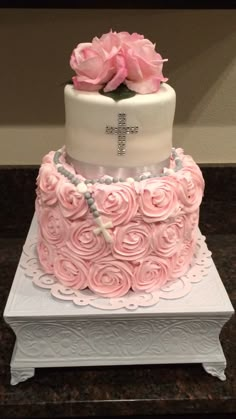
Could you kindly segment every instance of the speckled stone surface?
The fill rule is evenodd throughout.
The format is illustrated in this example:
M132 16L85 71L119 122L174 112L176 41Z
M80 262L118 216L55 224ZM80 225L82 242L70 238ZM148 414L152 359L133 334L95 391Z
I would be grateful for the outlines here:
M2 315L6 302L25 238L34 210L34 192L37 169L0 169L0 184L3 185L0 226L0 308L1 312L0 331L0 418L47 418L56 417L153 415L170 414L174 417L179 414L189 414L226 413L236 413L236 322L234 317L226 324L221 334L221 341L228 365L226 371L228 381L222 382L205 373L201 365L184 365L132 366L37 369L35 377L14 387L10 386L10 378L9 365L15 338L13 332L3 321ZM202 233L206 235L208 247L212 251L214 260L232 303L236 306L236 168L202 168L207 185L203 204L202 204L200 225Z

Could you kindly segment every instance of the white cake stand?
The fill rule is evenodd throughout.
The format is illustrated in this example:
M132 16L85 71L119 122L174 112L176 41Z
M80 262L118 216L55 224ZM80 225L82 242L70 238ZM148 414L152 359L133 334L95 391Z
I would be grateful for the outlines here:
M21 263L24 254L22 254L4 312L5 320L15 332L16 340L11 362L11 384L15 385L35 375L35 368L72 366L150 364L202 363L205 371L221 380L225 380L226 361L219 338L222 327L230 318L234 312L233 308L220 277L212 260L211 266L203 280L193 285L191 292L181 299L160 299L158 303L148 307L140 307L132 311L125 308L104 310L91 305L79 306L70 301L63 301L52 296L48 289L39 289L25 273ZM30 243L36 232L36 223L34 218L25 243Z

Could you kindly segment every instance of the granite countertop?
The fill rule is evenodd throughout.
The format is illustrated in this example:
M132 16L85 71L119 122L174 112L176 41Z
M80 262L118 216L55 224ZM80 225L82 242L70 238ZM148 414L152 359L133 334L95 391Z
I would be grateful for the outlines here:
M167 415L189 414L228 413L236 413L236 332L235 315L224 327L221 334L221 341L227 362L227 381L223 382L205 373L201 365L159 365L67 368L37 369L35 377L14 387L9 385L10 379L9 366L15 339L14 334L2 319L2 315L33 212L34 190L36 169L20 170L0 169L0 184L1 176L5 178L8 170L8 185L6 185L2 195L4 201L0 221L0 306L1 310L0 333L0 418L32 417L39 418L92 416ZM200 226L202 232L207 238L208 247L212 251L214 261L233 305L236 306L236 168L215 169L203 168L203 172L207 185L205 197L202 204ZM9 200L14 189L14 205ZM223 188L219 191L218 185L223 183Z

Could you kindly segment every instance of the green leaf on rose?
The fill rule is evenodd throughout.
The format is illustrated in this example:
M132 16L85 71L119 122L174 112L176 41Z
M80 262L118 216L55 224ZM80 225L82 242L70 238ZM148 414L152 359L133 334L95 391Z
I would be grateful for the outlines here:
M103 88L99 90L99 93L103 95L111 98L115 101L117 102L121 100L130 98L136 95L136 92L133 91L128 88L125 84L122 84L118 86L117 89L109 92L104 92Z

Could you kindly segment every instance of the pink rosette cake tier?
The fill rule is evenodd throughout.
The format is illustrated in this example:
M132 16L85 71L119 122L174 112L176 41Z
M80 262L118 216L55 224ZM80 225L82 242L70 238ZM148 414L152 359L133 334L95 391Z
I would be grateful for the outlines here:
M186 273L191 263L196 243L199 215L199 209L204 189L204 181L200 170L194 161L179 153L183 168L164 176L130 182L126 181L113 184L89 183L87 190L94 201L104 225L109 219L111 223L107 230L111 240L106 240L102 233L96 234L96 224L86 199L64 174L50 175L56 170L54 162L42 164L37 181L37 194L36 203L39 225L39 240L38 249L39 259L45 272L52 274L65 286L81 290L87 287L95 293L104 297L121 297L131 290L135 292L156 290ZM59 168L66 164L66 152L61 154ZM54 192L54 199L52 199L52 188ZM79 187L86 184L80 182Z
M172 132L175 108L175 92L163 74L163 64L166 60L155 49L155 44L136 33L110 31L99 38L95 37L92 41L78 44L71 54L70 64L75 73L71 84L67 84L64 89L65 107L65 146L56 152L51 151L43 158L37 179L36 213L38 222L38 257L43 271L54 276L58 282L67 288L82 290L87 288L97 295L113 298L120 297L130 292L151 292L157 290L186 273L192 261L196 244L200 207L204 190L204 182L201 171L191 156L185 155L182 149L172 149Z

